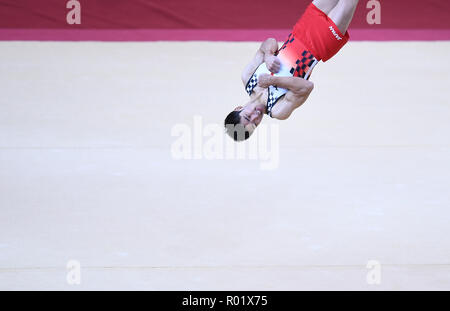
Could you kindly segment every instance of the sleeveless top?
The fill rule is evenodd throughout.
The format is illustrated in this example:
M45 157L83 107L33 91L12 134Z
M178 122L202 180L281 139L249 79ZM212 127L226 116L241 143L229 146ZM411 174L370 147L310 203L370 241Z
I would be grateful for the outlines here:
M267 68L264 62L260 65L249 79L246 85L246 92L251 95L258 82L258 77L260 74L267 73L274 76L287 77L299 77L308 80L314 67L318 62L318 61L299 39L295 37L290 33L286 41L282 46L275 54L279 59L281 63L280 71L275 74L271 73ZM267 114L272 117L271 111L275 104L286 94L288 90L283 88L271 85L268 89L268 96L266 106Z

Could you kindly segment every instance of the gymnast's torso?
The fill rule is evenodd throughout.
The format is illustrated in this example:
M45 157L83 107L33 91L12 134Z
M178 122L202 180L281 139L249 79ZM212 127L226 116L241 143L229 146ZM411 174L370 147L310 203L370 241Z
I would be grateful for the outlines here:
M258 76L265 73L277 76L290 76L299 77L308 80L314 67L318 61L305 46L302 42L290 34L288 38L279 50L274 54L280 59L281 65L280 71L278 73L274 74L269 71L264 62L260 65L249 79L246 85L246 91L251 97L253 93L259 97L263 91L262 97L266 100L266 113L272 117L272 109L289 90L275 86L270 86L264 89L258 86Z

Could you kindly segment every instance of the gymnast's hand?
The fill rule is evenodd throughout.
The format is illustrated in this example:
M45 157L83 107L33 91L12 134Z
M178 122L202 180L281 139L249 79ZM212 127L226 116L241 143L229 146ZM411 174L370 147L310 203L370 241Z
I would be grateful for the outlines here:
M260 86L262 88L268 88L271 84L271 80L272 76L269 74L262 74L258 76L258 86Z
M279 72L281 67L281 63L278 57L274 55L266 55L264 59L265 62L268 70L273 73L277 73Z

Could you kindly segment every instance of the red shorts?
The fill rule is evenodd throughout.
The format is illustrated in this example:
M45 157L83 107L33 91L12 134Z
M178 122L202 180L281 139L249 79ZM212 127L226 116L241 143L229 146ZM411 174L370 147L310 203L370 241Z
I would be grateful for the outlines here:
M311 3L306 10L300 19L298 20L293 29L293 33L294 37L303 42L303 43L315 57L318 60L327 61L332 57L348 42L349 38L348 31L343 35L332 20L323 12Z

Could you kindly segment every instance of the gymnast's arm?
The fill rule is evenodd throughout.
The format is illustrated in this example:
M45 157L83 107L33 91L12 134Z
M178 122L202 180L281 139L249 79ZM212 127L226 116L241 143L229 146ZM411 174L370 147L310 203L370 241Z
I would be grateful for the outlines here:
M269 70L273 72L278 72L281 64L277 58L274 54L278 49L278 44L275 38L269 38L263 42L252 60L245 68L242 73L241 78L244 85L245 86L250 78L259 66L265 61Z
M295 109L301 106L306 101L315 86L312 82L299 77L282 77L272 76L268 74L263 74L258 77L258 85L261 87L266 88L270 85L272 85L287 89L289 89L282 101L275 105L271 111L272 117L282 120L287 119Z

